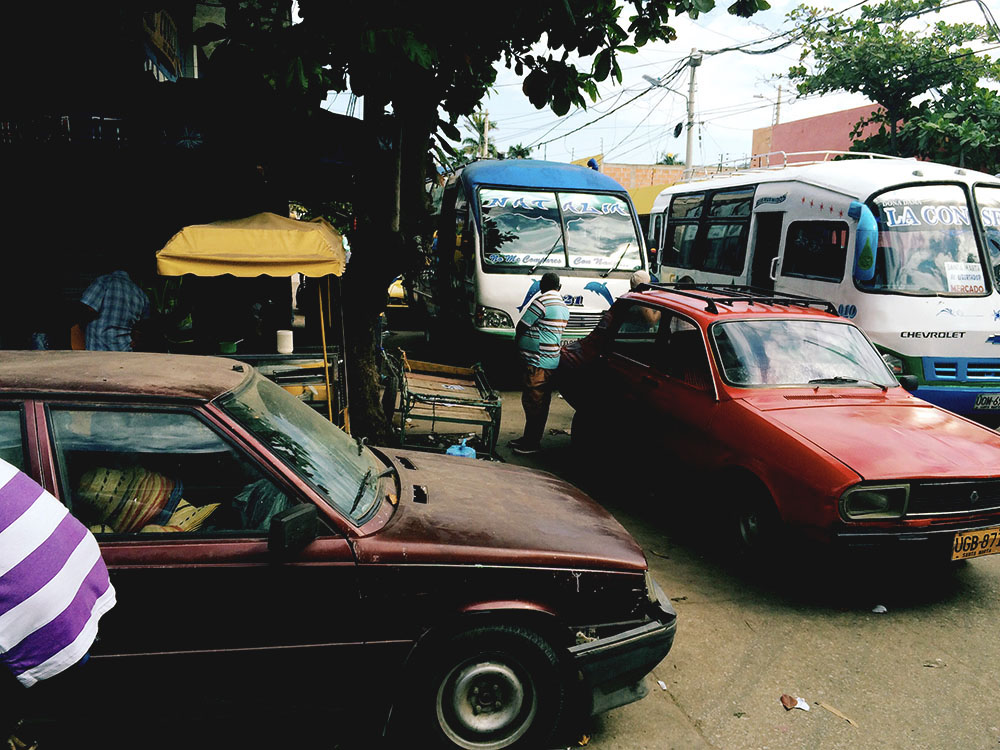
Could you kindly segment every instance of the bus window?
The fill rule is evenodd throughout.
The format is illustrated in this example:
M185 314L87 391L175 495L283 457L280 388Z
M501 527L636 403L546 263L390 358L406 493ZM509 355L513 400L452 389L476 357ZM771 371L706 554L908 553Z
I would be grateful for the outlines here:
M995 279L1000 286L1000 188L983 186L977 186L975 190L975 198L979 208L980 215L985 232L986 243Z
M845 271L849 230L848 223L836 221L800 221L791 223L788 229L783 260L781 264L781 276L814 279L833 282L841 282Z
M706 223L707 227L705 238L704 259L700 265L703 270L719 273L738 275L742 273L745 260L746 237L750 221L754 191L752 188L717 193L712 196Z
M649 235L649 250L651 265L655 266L653 270L656 270L660 261L660 251L662 247L662 238L663 218L662 214L656 214L652 219L652 227Z

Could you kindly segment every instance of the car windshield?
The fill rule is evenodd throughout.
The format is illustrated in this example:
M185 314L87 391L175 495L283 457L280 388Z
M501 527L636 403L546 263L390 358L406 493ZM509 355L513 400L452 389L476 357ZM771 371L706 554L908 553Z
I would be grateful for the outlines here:
M726 381L737 386L855 386L859 385L895 386L896 381L873 346L854 325L830 321L770 319L717 323L711 329L720 369Z
M377 501L377 477L379 465L374 455L329 421L274 383L256 373L245 388L222 397L217 403L241 424L252 432L278 456L301 476L312 484L332 506L356 522L361 521L374 509Z
M944 294L966 296L986 294L986 281L965 192L957 184L907 187L883 193L874 199L879 230L878 249L874 279L859 283L864 290L922 295Z
M985 233L986 244L995 280L1000 285L1000 188L994 187L978 186L975 190L975 196Z
M627 202L619 196L603 194L565 193L484 188L479 192L483 227L483 258L486 271L526 273L537 267L564 269L570 268L631 273L641 267L641 247Z

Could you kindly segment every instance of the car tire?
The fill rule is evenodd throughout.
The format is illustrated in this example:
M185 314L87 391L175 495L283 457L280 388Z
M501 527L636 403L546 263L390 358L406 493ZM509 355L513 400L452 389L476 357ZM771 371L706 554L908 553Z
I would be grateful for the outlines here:
M560 723L566 701L566 687L556 652L544 639L532 630L512 625L498 625L469 630L453 638L435 653L424 693L424 726L428 725L436 747L470 750L493 750L544 747Z
M748 492L745 485L741 488L732 490L731 523L736 553L742 560L763 561L778 553L783 533L783 524L780 515L769 494L762 488L754 488Z

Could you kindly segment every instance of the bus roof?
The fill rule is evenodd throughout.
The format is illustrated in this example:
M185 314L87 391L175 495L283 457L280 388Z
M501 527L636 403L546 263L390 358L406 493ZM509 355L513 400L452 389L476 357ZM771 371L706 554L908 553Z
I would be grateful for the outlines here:
M666 209L673 194L730 188L767 183L796 182L836 191L864 201L873 193L902 183L940 182L989 183L1000 186L1000 178L976 171L913 159L852 159L787 166L780 168L748 169L726 175L674 184L660 193L654 202L652 212L658 212Z
M572 164L525 159L485 160L474 162L463 169L460 178L471 190L480 185L579 190L583 191L624 193L625 189L615 180L588 167Z

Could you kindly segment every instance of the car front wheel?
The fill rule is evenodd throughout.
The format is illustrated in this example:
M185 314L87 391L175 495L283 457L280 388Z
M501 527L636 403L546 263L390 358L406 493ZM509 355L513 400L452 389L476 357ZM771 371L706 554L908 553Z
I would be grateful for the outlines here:
M741 556L751 559L761 560L778 552L783 528L782 522L778 512L767 493L760 491L752 491L733 502L732 518L736 547Z
M563 711L565 690L556 653L546 641L533 631L515 626L492 626L470 630L455 637L439 652L427 696L433 698L432 727L440 746L473 750L496 750L518 747L542 747L555 730Z

